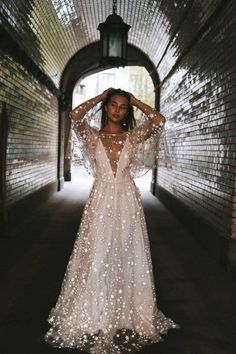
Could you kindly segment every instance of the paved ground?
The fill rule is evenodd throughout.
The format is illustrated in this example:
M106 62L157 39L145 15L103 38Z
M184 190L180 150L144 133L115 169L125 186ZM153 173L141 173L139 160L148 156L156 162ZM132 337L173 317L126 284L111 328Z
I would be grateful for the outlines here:
M62 354L83 353L78 351L66 349L55 349L44 343L43 336L48 328L46 319L50 309L54 304L57 298L67 262L72 248L84 204L88 194L91 182L84 173L82 178L75 177L73 182L67 183L65 189L58 193L42 208L31 213L12 233L10 239L0 239L0 246L1 266L0 271L1 281L0 304L0 354ZM160 202L148 192L149 182L146 178L138 182L142 192L145 211L150 237L158 299L158 307L167 315L180 324L181 329L171 330L163 342L144 349L140 354L236 354L236 348L236 281L216 264L198 244L192 236Z

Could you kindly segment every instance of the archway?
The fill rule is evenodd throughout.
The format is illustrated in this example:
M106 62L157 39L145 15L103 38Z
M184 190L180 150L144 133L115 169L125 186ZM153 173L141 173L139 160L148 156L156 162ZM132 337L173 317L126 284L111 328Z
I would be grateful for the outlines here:
M72 97L73 89L77 81L93 73L104 70L104 68L99 65L99 41L84 48L75 54L68 63L63 73L60 85L60 89L63 94L63 100L59 112L59 147L58 170L59 190L63 188L64 180L69 181L71 178L71 163L69 159L65 159L65 152L69 142L71 126L68 117L72 104ZM159 110L159 77L154 65L148 57L141 51L137 48L129 44L128 49L127 66L142 66L146 68L153 82L155 88L155 107ZM152 185L155 185L155 170L154 173L154 177Z

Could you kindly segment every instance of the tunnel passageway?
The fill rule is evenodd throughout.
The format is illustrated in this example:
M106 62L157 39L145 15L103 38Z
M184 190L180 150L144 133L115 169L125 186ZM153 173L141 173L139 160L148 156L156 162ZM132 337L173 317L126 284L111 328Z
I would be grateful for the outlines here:
M151 79L155 96L155 108L166 117L165 131L160 140L158 155L158 166L153 171L152 185L144 179L137 180L142 192L150 239L159 308L182 326L177 330L171 330L163 342L142 350L147 354L235 354L236 285L234 275L236 271L236 135L235 104L236 2L232 0L132 0L118 2L117 13L130 27L127 49L127 66L145 67ZM73 245L91 183L85 174L70 181L72 156L70 112L72 108L72 94L76 83L92 73L102 73L99 55L100 40L97 28L112 12L112 1L75 0L1 0L0 7L0 233L1 280L0 303L0 354L31 354L74 353L68 349L53 349L42 340L48 328L47 317L58 296L66 267ZM130 82L130 93L137 84L137 74ZM142 84L140 89L147 94ZM101 87L93 82L94 87Z
M152 354L235 354L235 326L233 325L236 314L236 284L229 274L224 271L220 267L197 242L188 231L149 191L149 176L135 180L141 191L150 238L157 295L158 307L166 314L180 324L181 328L176 330L170 330L164 341L160 343L144 349L141 353ZM16 228L12 230L10 242L0 238L1 248L1 256L4 266L1 270L1 281L2 289L0 297L1 329L0 354L49 354L58 352L64 354L76 352L68 349L55 349L44 343L43 336L48 328L46 320L49 311L56 301L70 253L72 249L83 208L92 182L84 172L79 179L75 174L72 182L68 182L63 190L54 195L46 204L29 214Z

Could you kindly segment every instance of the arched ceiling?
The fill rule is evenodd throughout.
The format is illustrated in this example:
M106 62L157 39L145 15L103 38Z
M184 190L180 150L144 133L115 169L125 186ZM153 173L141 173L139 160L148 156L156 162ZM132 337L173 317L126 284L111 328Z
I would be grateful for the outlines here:
M99 40L98 24L105 21L108 15L112 13L113 0L1 0L0 11L1 23L4 28L24 50L27 54L54 82L58 86L63 71L68 61L81 49ZM129 33L129 43L136 47L146 54L156 67L161 79L165 77L183 50L188 46L207 20L222 1L221 0L117 0L117 14L121 16L125 22L131 26Z

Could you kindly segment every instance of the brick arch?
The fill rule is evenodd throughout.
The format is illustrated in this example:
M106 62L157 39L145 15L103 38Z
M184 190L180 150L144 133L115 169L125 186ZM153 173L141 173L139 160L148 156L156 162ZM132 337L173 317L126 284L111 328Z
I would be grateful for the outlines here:
M69 181L71 178L71 161L65 158L65 154L70 138L70 121L68 118L69 111L71 110L72 100L72 95L75 84L81 79L94 73L104 70L104 68L99 65L99 42L96 42L85 47L74 55L67 64L63 72L60 84L60 90L63 94L63 101L60 107L59 113L60 117L59 123L60 125L60 135L59 160L58 169L59 189L63 188L63 180ZM147 56L139 49L131 45L128 45L128 49L127 66L141 66L146 68L153 82L155 89L155 102L156 108L159 108L159 77L155 66Z

